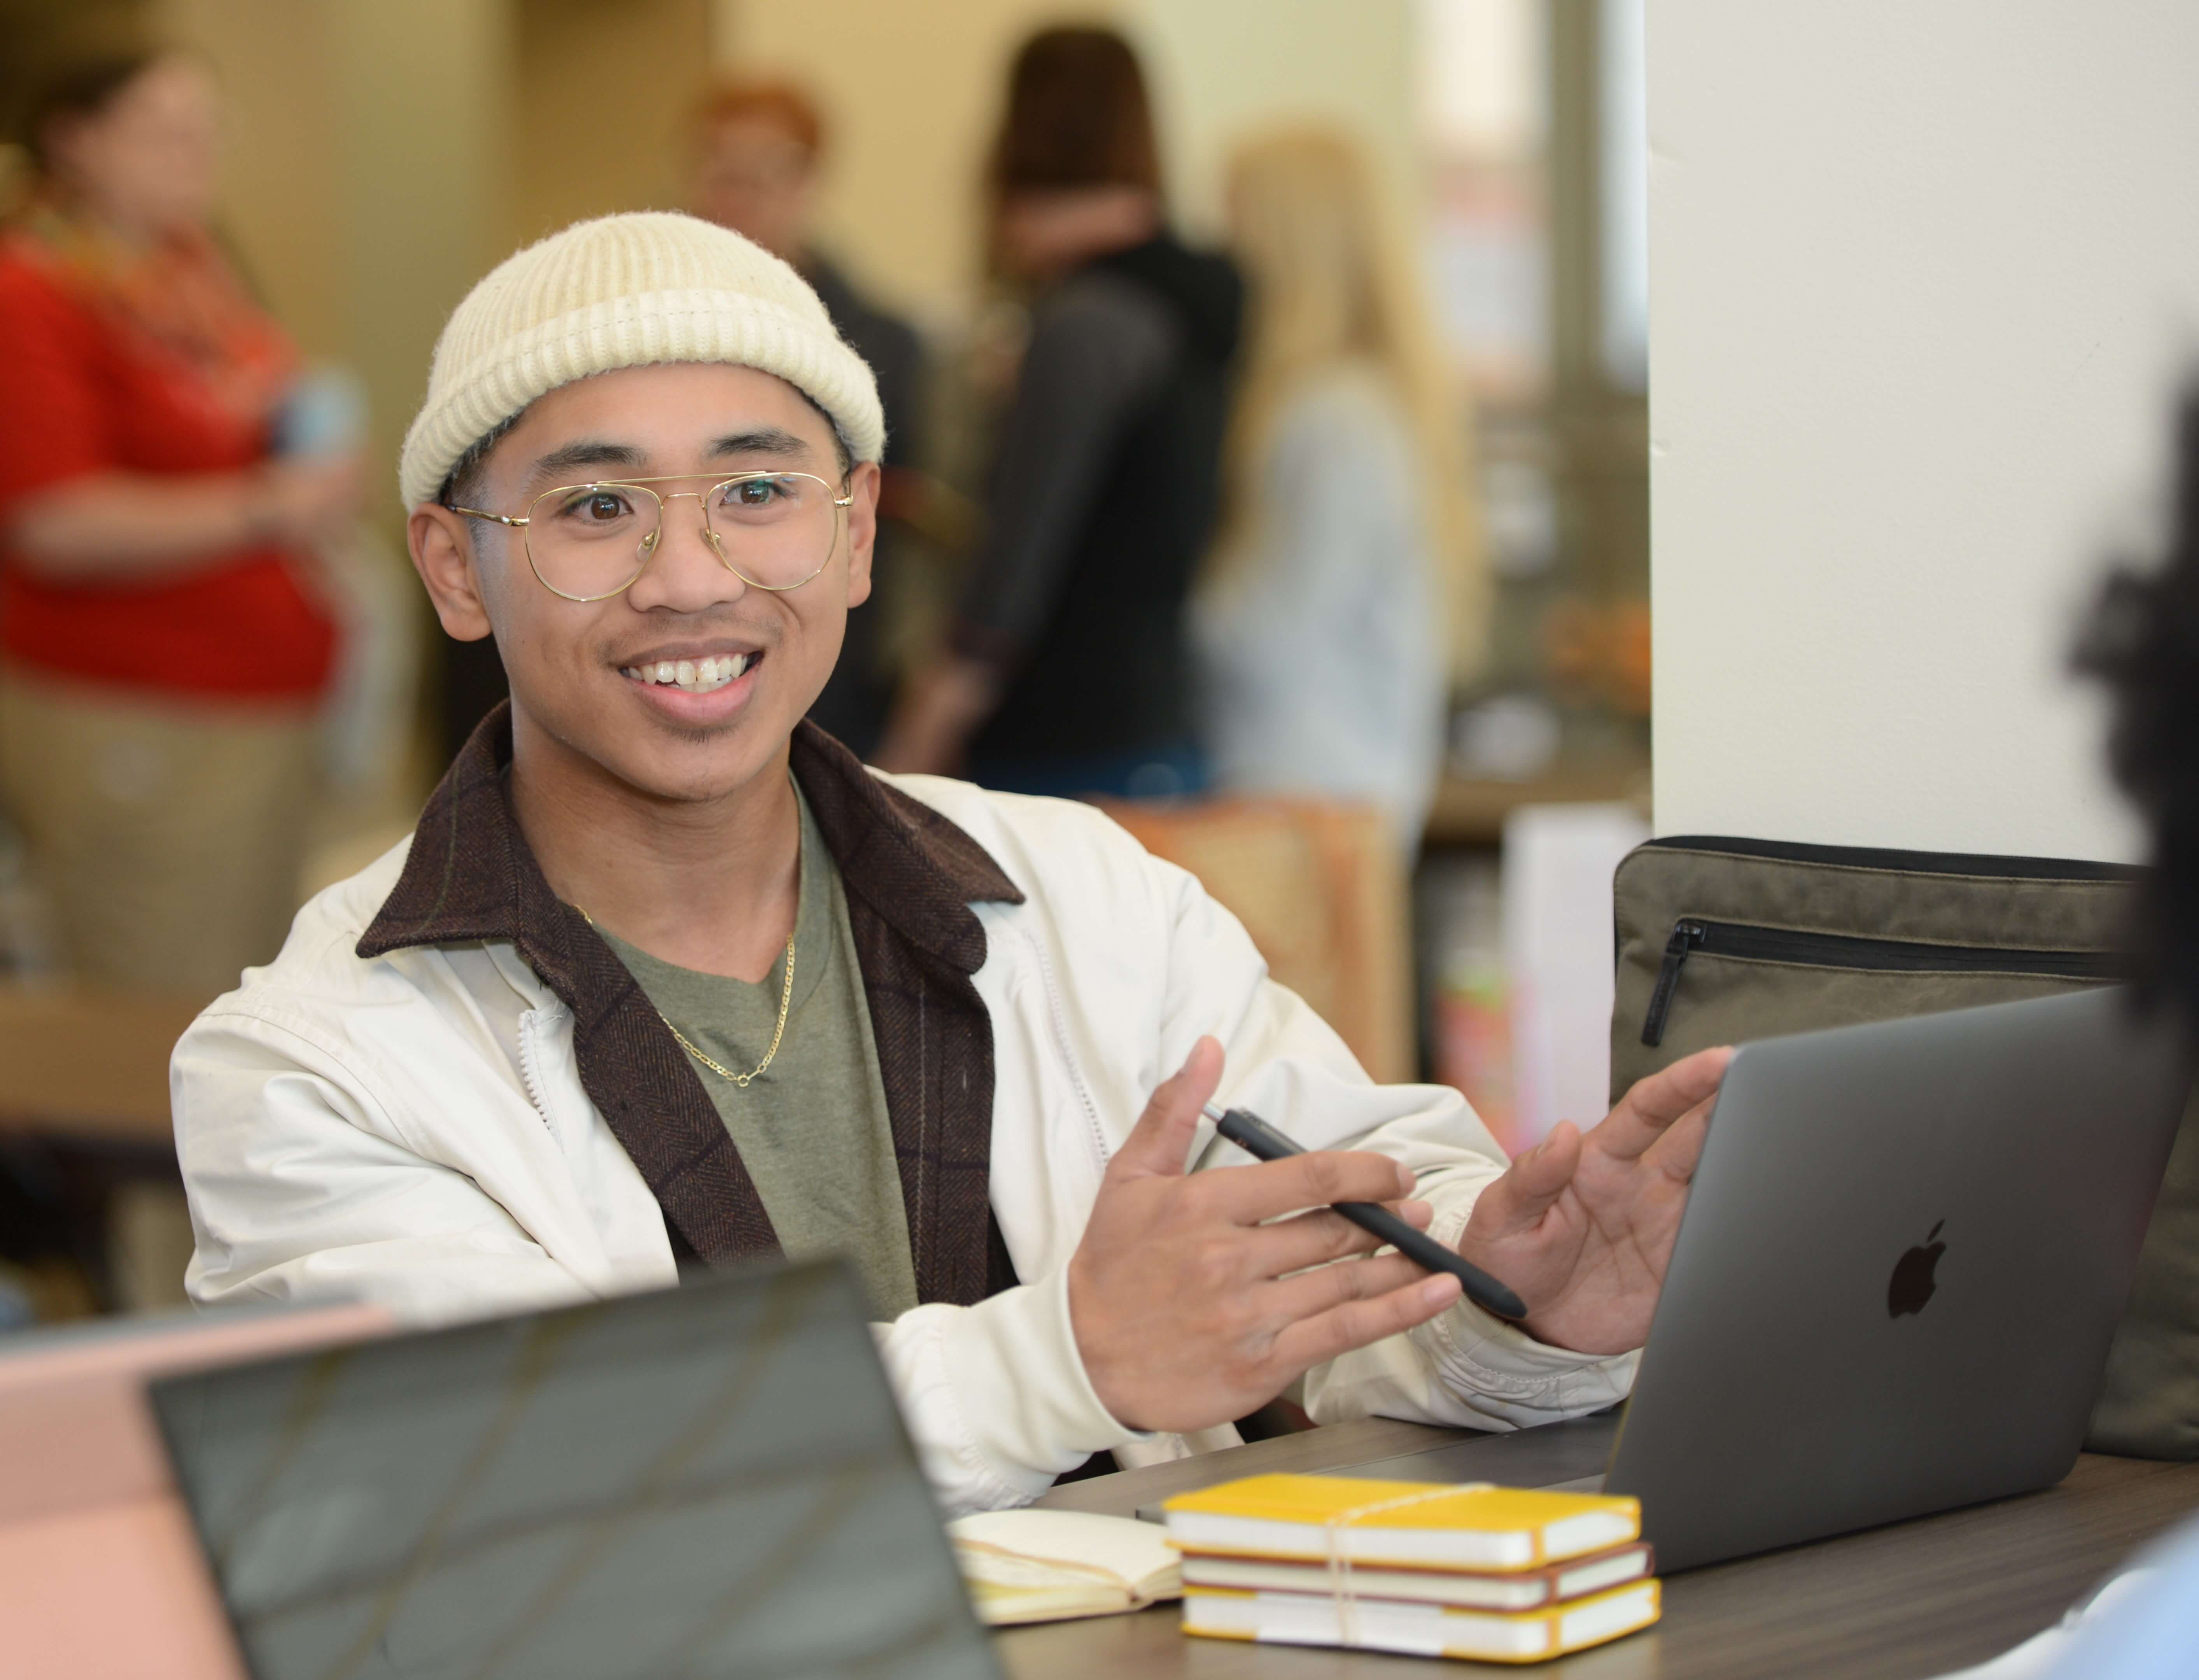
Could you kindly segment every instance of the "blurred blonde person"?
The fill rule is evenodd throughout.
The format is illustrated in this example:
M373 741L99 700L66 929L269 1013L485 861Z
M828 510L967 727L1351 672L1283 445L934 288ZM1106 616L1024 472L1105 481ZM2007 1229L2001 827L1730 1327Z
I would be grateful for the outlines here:
M1224 525L1192 608L1201 721L1217 788L1371 801L1389 814L1403 849L1415 850L1439 772L1444 712L1452 676L1478 658L1487 595L1477 511L1469 496L1465 398L1438 347L1422 290L1362 149L1341 132L1305 127L1253 141L1234 159L1228 196L1234 253L1249 286L1249 332L1224 457Z
M37 189L26 213L0 235L0 795L26 834L72 969L99 981L216 994L277 951L293 910L303 826L318 769L318 711L336 662L338 630L315 573L319 545L347 530L356 503L356 465L344 450L302 451L298 356L240 282L208 232L219 119L212 77L190 57L155 52L79 66L55 80L36 104L32 134Z

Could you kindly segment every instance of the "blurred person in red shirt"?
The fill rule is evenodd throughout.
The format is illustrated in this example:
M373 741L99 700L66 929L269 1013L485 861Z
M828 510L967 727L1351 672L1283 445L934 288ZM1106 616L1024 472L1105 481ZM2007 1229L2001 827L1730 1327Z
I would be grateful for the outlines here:
M338 654L336 623L315 581L316 549L346 529L357 506L358 467L349 446L277 451L283 429L299 430L300 363L291 343L242 286L209 233L219 119L212 76L187 55L155 52L81 65L54 82L35 105L29 139L38 180L27 210L0 235L0 799L23 832L71 970L101 982L217 992L279 948L294 904L303 823L315 782L317 711Z

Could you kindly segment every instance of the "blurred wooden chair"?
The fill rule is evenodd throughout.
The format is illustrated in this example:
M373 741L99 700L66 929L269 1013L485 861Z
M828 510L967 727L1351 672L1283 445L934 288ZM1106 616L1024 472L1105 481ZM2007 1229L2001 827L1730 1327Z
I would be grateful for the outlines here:
M1392 832L1383 816L1370 807L1277 798L1234 797L1186 803L1097 802L1151 852L1188 870L1243 923L1277 981L1295 991L1334 1027L1371 1077L1379 1082L1409 1082L1415 1075L1407 880Z

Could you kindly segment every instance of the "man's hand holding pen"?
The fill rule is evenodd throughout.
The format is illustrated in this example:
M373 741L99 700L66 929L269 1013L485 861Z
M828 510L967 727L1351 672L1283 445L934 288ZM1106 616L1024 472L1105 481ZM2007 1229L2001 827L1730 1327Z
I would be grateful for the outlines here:
M1069 1274L1070 1310L1079 1350L1098 1397L1120 1422L1143 1430L1185 1431L1232 1421L1265 1403L1312 1366L1430 1320L1460 1299L1458 1278L1426 1270L1400 1253L1374 1254L1381 1241L1327 1206L1337 1202L1379 1203L1416 1229L1426 1229L1432 1209L1412 1197L1412 1175L1391 1158L1368 1151L1316 1151L1225 1171L1188 1174L1184 1167L1202 1111L1222 1077L1221 1046L1203 1038L1177 1074L1161 1085L1108 1170ZM1565 1123L1481 1193L1459 1246L1461 1255L1519 1293L1529 1309L1525 1328L1547 1343L1585 1352L1623 1352L1644 1340L1729 1050L1702 1051L1643 1081L1588 1133Z

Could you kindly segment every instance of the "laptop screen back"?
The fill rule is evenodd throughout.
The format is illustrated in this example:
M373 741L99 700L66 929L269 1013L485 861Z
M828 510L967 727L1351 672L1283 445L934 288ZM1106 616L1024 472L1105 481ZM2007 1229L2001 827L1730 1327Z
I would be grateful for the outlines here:
M686 1288L177 1378L155 1385L152 1398L178 1474L255 1680L585 1680L873 1673L927 1677L995 1676L989 1642L974 1620L880 1367L855 1285L837 1265L814 1265L702 1281Z
M1756 1042L1742 1047L1724 1077L1605 1489L1642 1499L1644 1531L1665 1572L2052 1485L2074 1463L2191 1080L2185 1043L2167 1014L2137 1015L2123 991L2104 988Z

